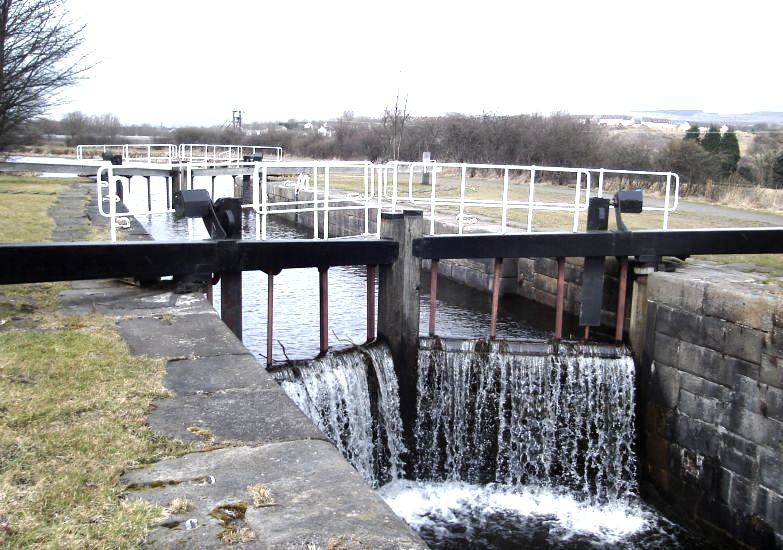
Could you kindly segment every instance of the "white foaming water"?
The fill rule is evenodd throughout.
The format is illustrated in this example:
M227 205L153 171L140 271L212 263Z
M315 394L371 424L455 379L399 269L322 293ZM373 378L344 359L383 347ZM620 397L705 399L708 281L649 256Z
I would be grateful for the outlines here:
M468 540L481 535L471 532L474 528L465 518L480 516L486 518L494 515L503 516L504 522L524 524L535 518L544 525L550 534L563 541L578 535L594 544L618 544L637 532L652 527L653 517L648 510L637 505L621 504L592 505L578 501L571 495L540 487L513 487L496 484L478 485L458 481L436 482L420 482L396 480L380 488L379 492L395 513L417 530L428 529L438 538L448 538L450 529L459 524L463 526L462 536ZM486 519L482 527L486 527Z
M569 488L583 500L607 503L635 495L634 414L633 362L629 356L599 357L597 350L582 346L577 350L562 347L558 353L543 355L506 353L498 348L503 344L466 340L458 351L428 350L420 352L416 433L418 457L417 474L419 479L427 479Z
M403 471L402 455L406 452L402 438L402 422L400 417L398 388L390 354L386 346L375 345L337 354L331 354L313 360L301 368L286 368L276 372L275 376L287 394L330 440L369 483L375 485L398 477Z

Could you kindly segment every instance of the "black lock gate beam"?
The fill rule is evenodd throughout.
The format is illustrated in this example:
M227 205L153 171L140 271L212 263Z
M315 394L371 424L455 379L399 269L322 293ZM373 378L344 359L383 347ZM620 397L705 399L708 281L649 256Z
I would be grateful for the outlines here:
M604 210L593 218L600 221L594 229L586 233L535 233L492 235L446 235L422 237L413 241L413 255L431 260L431 300L429 334L434 336L434 308L438 263L442 259L495 259L495 275L493 287L493 321L495 316L498 267L504 258L523 258L548 257L558 259L558 280L555 334L556 340L562 336L563 293L565 257L585 257L583 280L583 299L580 324L586 327L585 338L589 335L589 327L600 324L601 302L605 256L619 257L621 264L620 284L617 314L619 319L624 313L624 296L628 265L627 258L634 257L646 263L666 256L685 258L692 255L709 254L783 253L783 228L645 231L605 231L609 204L590 204L598 210ZM619 341L623 338L619 321L614 338ZM628 213L635 210L634 204L629 204ZM492 324L489 336L495 336Z

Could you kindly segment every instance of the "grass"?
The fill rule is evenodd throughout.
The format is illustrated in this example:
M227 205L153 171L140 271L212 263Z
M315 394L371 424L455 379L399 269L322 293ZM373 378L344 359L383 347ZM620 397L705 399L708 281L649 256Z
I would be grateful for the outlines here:
M120 474L128 469L185 452L185 445L155 436L145 424L152 400L167 395L161 383L164 370L163 361L131 356L112 319L97 315L66 316L57 312L58 294L70 285L63 283L0 286L0 548L123 548L139 546L149 525L160 518L166 510L138 501L124 500ZM0 176L0 209L6 222L0 225L0 242L47 240L54 225L42 222L58 191L67 187L67 182ZM40 222L19 230L21 222L32 217Z
M58 193L67 188L69 182L48 180L35 177L3 176L0 180L0 220L4 221L0 227L0 242L31 242L48 240L55 225L47 214L48 209L56 202Z

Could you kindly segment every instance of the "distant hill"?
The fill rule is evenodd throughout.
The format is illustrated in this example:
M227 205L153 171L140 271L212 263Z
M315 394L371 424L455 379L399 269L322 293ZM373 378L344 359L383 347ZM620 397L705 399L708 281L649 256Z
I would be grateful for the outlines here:
M655 113L670 115L680 117L691 117L698 116L704 112L700 110L656 110Z
M734 125L747 125L762 124L783 125L783 112L766 111L738 114L731 114L709 113L699 110L656 110L652 111L635 111L631 114L636 117L643 117L664 118L673 121L681 121L694 122L702 124L708 124L712 123Z

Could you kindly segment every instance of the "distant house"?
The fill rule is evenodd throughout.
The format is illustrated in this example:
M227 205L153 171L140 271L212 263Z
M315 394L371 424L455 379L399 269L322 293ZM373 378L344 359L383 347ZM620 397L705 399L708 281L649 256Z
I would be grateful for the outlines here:
M620 115L601 115L598 120L598 123L602 125L615 126L630 126L634 125L634 119L632 116Z
M328 123L324 122L317 130L317 132L320 136L325 137L331 137L332 135L332 130L328 127Z
M690 123L686 122L684 122L677 126L677 130L684 133L689 131L692 127Z
M655 118L642 118L640 121L640 125L650 128L666 130L672 130L676 128L676 125L667 119Z
M724 124L719 129L720 134L722 134L729 130L728 126ZM702 135L706 134L709 130L709 127L705 127L701 126L703 127L699 127L700 133Z

